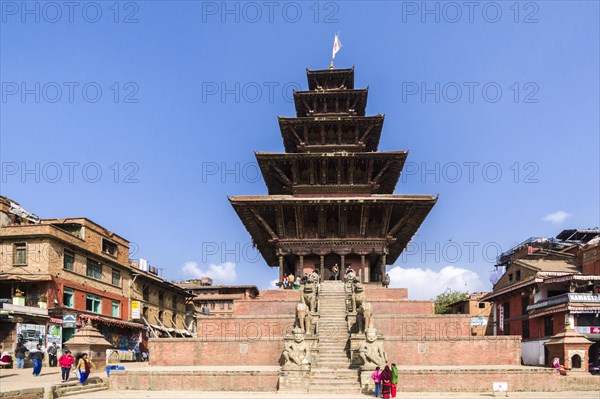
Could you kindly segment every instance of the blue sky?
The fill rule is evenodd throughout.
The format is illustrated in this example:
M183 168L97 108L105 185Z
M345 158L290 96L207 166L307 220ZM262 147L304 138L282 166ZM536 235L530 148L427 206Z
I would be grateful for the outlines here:
M439 200L408 250L390 270L395 286L408 286L412 298L428 298L448 287L473 290L489 289L488 276L497 253L530 236L554 236L564 228L599 227L599 36L599 5L595 1L477 2L470 9L461 2L223 2L181 1L81 2L69 7L68 2L1 2L0 38L1 107L0 192L42 217L88 217L135 243L135 257L145 257L170 279L184 279L206 271L221 282L252 283L266 289L277 276L250 247L250 238L228 202L227 195L266 194L266 187L257 172L253 151L283 151L276 115L294 116L291 89L306 89L305 68L320 69L329 66L334 33L340 32L343 47L336 57L336 67L355 67L356 87L369 86L368 114L387 114L379 150L410 150L409 159L395 193L439 194Z

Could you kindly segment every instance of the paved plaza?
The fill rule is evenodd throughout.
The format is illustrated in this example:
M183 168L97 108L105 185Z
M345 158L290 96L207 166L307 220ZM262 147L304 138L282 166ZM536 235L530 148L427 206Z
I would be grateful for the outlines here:
M131 390L93 392L70 396L74 398L95 398L102 399L107 398L132 399L136 398L165 399L175 398L188 399L196 398L217 399L225 399L246 398L251 399L274 398L286 399L305 398L367 398L373 396L358 393L344 392L341 386L339 394L323 393L298 394L290 393L242 392L211 392L189 391L137 391ZM43 367L41 376L35 378L31 374L32 369L19 370L15 369L0 369L0 392L4 392L29 388L49 387L60 383L60 368ZM462 392L399 392L397 398L406 399L410 398L437 399L462 399L489 398L493 397L491 392L468 393ZM598 399L598 392L590 391L583 392L510 392L508 396L514 399L555 399L559 398ZM141 370L150 368L147 363L124 363L125 367L129 370ZM91 377L106 377L104 368L92 371ZM151 367L156 371L167 370L171 367ZM220 369L227 368L226 366L216 366L212 369ZM71 374L71 381L75 380L74 372ZM504 397L504 394L497 394L497 398ZM185 368L191 371L198 367ZM199 367L205 369L208 367Z

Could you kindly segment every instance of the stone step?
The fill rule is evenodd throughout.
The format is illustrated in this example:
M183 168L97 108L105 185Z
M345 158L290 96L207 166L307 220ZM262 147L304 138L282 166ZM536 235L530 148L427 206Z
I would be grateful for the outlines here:
M94 383L83 385L78 384L74 385L61 386L57 388L56 393L56 397L63 397L88 393L107 390L110 388L107 382L102 382L100 383Z

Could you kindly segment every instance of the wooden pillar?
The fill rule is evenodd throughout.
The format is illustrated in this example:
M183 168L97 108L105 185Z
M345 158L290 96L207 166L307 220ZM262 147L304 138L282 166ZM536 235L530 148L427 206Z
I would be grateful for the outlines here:
M381 257L381 273L380 280L382 283L386 274L386 254L384 253Z
M302 275L303 277L304 273L304 255L299 255L299 264Z
M279 255L279 281L280 283L283 279L284 274L283 265L283 255Z
M342 280L345 275L345 255L340 255L341 260L340 271L340 279Z
M364 275L365 273L364 277L363 282L368 283L370 280L370 275L369 268L366 264L366 262L365 255L361 255L361 264Z
M320 255L320 271L319 273L321 277L321 281L324 281L324 260L325 256L324 255Z

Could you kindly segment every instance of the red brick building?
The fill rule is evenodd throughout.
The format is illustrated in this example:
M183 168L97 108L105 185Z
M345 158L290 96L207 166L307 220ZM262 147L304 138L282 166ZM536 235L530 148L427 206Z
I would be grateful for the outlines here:
M200 280L192 280L176 283L180 287L186 290L189 294L194 295L192 300L194 305L195 311L199 317L231 317L234 313L234 300L255 299L259 294L259 289L254 285L212 285L212 280L208 278L203 278Z
M587 369L589 363L593 367L598 367L600 360L599 350L600 332L600 275L598 266L600 258L600 230L565 230L554 239L529 239L499 257L497 269L502 274L494 283L493 292L482 298L494 302L493 320L495 335L520 335L522 339L522 363L530 365L549 365L552 360L545 345L554 336L562 332L567 323L581 335L593 342L583 359L582 369ZM562 364L568 363L569 359L561 359Z

